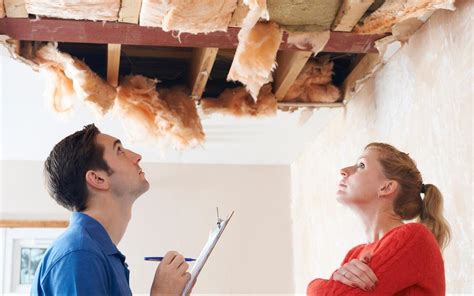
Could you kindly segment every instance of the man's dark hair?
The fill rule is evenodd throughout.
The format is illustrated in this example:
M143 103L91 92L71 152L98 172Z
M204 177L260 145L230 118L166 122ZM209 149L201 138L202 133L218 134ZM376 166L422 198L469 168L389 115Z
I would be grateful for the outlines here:
M110 169L103 157L104 147L96 142L96 136L101 132L94 124L90 124L73 134L68 136L56 144L44 164L44 173L46 185L49 193L56 202L66 208L72 211L82 211L86 209L87 205L88 192L85 177L87 170L103 170L110 173Z

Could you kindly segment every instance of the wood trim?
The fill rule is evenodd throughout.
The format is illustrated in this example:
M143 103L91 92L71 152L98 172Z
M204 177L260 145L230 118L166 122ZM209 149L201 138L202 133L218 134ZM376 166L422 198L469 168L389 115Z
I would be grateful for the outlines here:
M119 71L120 65L121 45L119 44L108 44L107 55L107 80L109 84L117 88L118 84Z
M7 219L1 219L0 222L0 227L7 228L64 228L68 227L69 223L69 221L65 220L27 220Z
M277 55L277 67L274 74L274 91L276 99L279 100L283 99L286 94L291 86L294 82L301 71L312 54L312 51L280 51Z
M203 93L214 64L219 48L193 48L193 53L191 61L190 81L191 93L191 97L196 100L200 99Z
M332 27L332 31L338 31L351 32L354 27L370 6L375 0L344 0L333 22Z
M236 48L238 44L237 36L240 28L229 27L227 32L213 32L206 34L193 34L183 33L178 36L172 32L164 32L161 28L140 26L136 24L113 22L100 22L42 18L38 19L26 19L4 18L0 20L0 34L7 35L14 39L20 40L70 42L85 43L135 45L167 46L182 47L199 47ZM373 53L377 52L373 42L389 34L364 34L341 32L331 32L330 38L323 50L326 52ZM308 51L312 50L312 45L308 44L299 48L287 42L288 35L285 31L279 50L299 50Z

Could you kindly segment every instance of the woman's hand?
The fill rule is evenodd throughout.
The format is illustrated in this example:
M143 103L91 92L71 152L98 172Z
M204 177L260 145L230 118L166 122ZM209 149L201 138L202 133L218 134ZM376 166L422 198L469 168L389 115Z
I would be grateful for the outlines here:
M333 274L333 280L338 281L346 285L354 287L358 287L366 291L373 291L378 280L375 274L365 262L357 259L352 259L351 261L345 264L340 268Z

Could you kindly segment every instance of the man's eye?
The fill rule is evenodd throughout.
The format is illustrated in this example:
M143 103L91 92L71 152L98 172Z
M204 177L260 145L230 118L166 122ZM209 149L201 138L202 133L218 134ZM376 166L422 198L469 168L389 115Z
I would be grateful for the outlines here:
M365 164L361 162L357 165L359 168L365 169L363 168L365 168Z
M118 151L117 149L118 153L123 153L124 152L122 148L123 147L118 147Z

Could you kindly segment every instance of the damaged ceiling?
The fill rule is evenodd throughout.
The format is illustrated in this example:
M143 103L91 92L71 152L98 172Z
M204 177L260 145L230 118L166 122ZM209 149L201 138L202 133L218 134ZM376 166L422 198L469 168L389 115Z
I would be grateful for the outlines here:
M153 142L155 147L171 146L181 150L203 145L207 140L206 124L200 120L219 115L234 117L237 124L251 118L283 117L300 108L342 108L363 84L390 57L388 53L405 41L437 9L453 9L454 0L312 0L308 1L290 0L204 0L198 1L130 0L84 1L0 0L0 32L13 57L48 75L48 96L54 111L62 113L75 107L73 96L91 106L102 116L113 108L121 119L128 136L138 142Z

